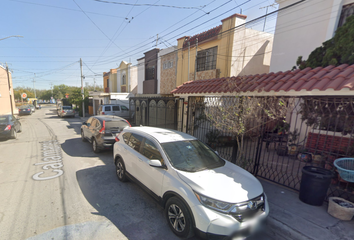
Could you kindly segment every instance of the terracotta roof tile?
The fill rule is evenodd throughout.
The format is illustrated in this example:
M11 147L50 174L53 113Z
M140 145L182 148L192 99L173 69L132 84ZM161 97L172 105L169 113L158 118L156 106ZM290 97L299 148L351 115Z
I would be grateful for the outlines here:
M309 91L316 90L323 91L331 89L337 91L347 88L354 91L354 65L344 64L336 67L332 66L328 66L324 68L318 67L314 69L308 68L301 70L272 73L258 75L251 75L239 77L233 77L212 79L204 80L190 81L183 84L172 91L173 94L192 94L197 93L201 94L208 93L247 92L256 92L263 91L268 92L272 91L277 92L281 91L288 92L292 90L297 92L302 91Z
M183 43L183 48L187 47L188 45L188 41L190 42L190 46L194 45L196 42L197 37L199 43L214 37L218 36L222 28L222 25L220 25L218 26L203 32L195 35L191 37L187 37L188 40ZM179 39L181 39L180 37Z

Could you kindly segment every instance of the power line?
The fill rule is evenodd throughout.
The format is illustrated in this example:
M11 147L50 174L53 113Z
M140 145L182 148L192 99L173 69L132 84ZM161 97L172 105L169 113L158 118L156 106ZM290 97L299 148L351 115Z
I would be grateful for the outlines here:
M8 1L23 3L28 4L41 6L53 8L67 10L72 11L81 12L80 10L68 8L56 6L49 5L36 3L22 1L16 0L10 0ZM109 17L119 18L123 18L124 20L124 17L123 17L112 15L105 14L101 13L91 12L87 11L87 13L98 15Z
M142 6L159 7L173 8L182 9L196 9L200 10L206 6L207 5L196 7L184 7L168 5L164 5L146 4L137 4L125 3L109 1L101 0L94 0L94 1L102 3L106 3L119 5L134 6Z

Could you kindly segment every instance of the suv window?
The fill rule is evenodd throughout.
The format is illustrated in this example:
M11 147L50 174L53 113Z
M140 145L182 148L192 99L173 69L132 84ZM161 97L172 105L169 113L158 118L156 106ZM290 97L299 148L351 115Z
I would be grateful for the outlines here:
M151 160L153 159L155 160L159 160L163 162L162 160L163 160L161 155L158 149L155 144L151 141L147 139L146 138L143 147L142 154L146 157Z
M120 111L120 110L119 106L112 106L113 111Z
M98 122L99 121L95 118L93 118L91 125L93 128L97 128Z
M131 133L127 132L123 134L123 138L125 143L128 144L129 143L129 139L131 135Z
M135 150L139 152L140 150L141 143L143 138L142 136L136 134L132 134L129 140L128 145L134 149Z
M111 106L105 106L104 109L104 111L111 111Z
M121 106L121 110L126 111L130 110L126 107L124 106L123 106Z

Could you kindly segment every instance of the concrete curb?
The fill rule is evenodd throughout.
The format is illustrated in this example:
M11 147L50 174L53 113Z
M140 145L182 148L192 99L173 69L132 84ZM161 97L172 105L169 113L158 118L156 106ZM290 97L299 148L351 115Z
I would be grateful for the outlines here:
M268 216L267 220L267 224L268 226L272 231L274 235L274 237L281 237L285 239L298 240L312 240L314 239L310 238L295 230L285 224L270 216Z

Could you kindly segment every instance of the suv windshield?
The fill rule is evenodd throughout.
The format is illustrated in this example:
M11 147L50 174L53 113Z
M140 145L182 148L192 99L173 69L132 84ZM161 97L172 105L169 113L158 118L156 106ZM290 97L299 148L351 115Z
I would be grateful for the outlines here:
M225 161L220 158L216 153L203 143L198 140L193 140L189 141L182 141L163 143L161 145L166 153L170 160L172 165L179 170L185 171L192 172L200 171L206 169L211 169L220 167L224 165Z
M69 110L73 108L70 106L63 106L62 109Z

